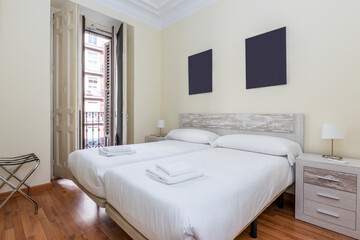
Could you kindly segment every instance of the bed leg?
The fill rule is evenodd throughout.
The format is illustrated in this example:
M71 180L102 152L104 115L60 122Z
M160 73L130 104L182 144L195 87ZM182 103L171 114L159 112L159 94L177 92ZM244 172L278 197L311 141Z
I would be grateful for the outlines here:
M277 199L276 201L278 208L282 208L280 209L284 208L284 193L282 193Z
M255 219L251 224L251 230L250 234L251 238L257 238L257 219Z

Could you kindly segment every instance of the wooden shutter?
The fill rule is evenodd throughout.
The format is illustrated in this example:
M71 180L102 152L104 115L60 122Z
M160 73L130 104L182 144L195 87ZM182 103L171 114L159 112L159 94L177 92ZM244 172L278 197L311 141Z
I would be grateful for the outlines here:
M104 56L105 58L104 62L105 72L105 80L104 78L105 86L105 118L104 122L105 134L105 145L107 146L112 145L112 111L113 107L112 106L112 87L113 89L112 82L112 72L111 74L112 69L111 64L112 64L111 59L111 42L109 42L105 44L105 52Z
M67 177L68 169L67 165L68 161L68 155L77 149L77 117L78 119L77 88L78 58L77 51L78 11L77 5L73 4L69 7L54 14L54 167L54 176L63 178Z

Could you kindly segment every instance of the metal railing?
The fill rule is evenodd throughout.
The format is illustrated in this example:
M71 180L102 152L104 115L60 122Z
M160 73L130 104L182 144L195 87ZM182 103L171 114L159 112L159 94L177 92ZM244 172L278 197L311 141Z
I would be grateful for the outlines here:
M84 145L85 149L92 148L96 148L103 147L105 142L104 120L104 112L85 112L84 117Z

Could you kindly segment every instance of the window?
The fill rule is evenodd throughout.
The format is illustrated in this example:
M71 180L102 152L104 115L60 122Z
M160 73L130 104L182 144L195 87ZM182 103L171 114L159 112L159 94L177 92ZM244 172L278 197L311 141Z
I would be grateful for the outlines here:
M100 112L100 101L93 100L95 101L90 100L86 100L85 102L85 106L86 112Z
M86 53L86 68L92 71L96 71L99 72L100 70L100 53L95 51L87 50Z
M99 77L90 76L86 77L88 78L88 88L91 89L99 89Z
M99 57L99 53L91 51L88 51L88 63L90 64L94 64L94 65L98 64Z
M86 75L85 78L85 93L86 95L99 96L101 95L100 81L100 77L96 76L92 76Z
M97 45L97 37L96 36L88 35L88 43L90 44Z

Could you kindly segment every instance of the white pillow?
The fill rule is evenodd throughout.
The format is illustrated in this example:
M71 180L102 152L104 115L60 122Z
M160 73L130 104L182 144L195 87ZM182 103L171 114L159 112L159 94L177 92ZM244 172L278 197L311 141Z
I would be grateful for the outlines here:
M195 143L210 144L211 144L220 136L216 134L208 131L197 129L174 129L167 134L166 139L170 139L183 141Z
M260 153L279 156L287 156L290 166L294 165L296 157L302 154L302 150L299 144L293 141L287 139L269 136L259 135L236 134L232 135L227 135L220 137L214 142L213 147L219 147L235 149Z

